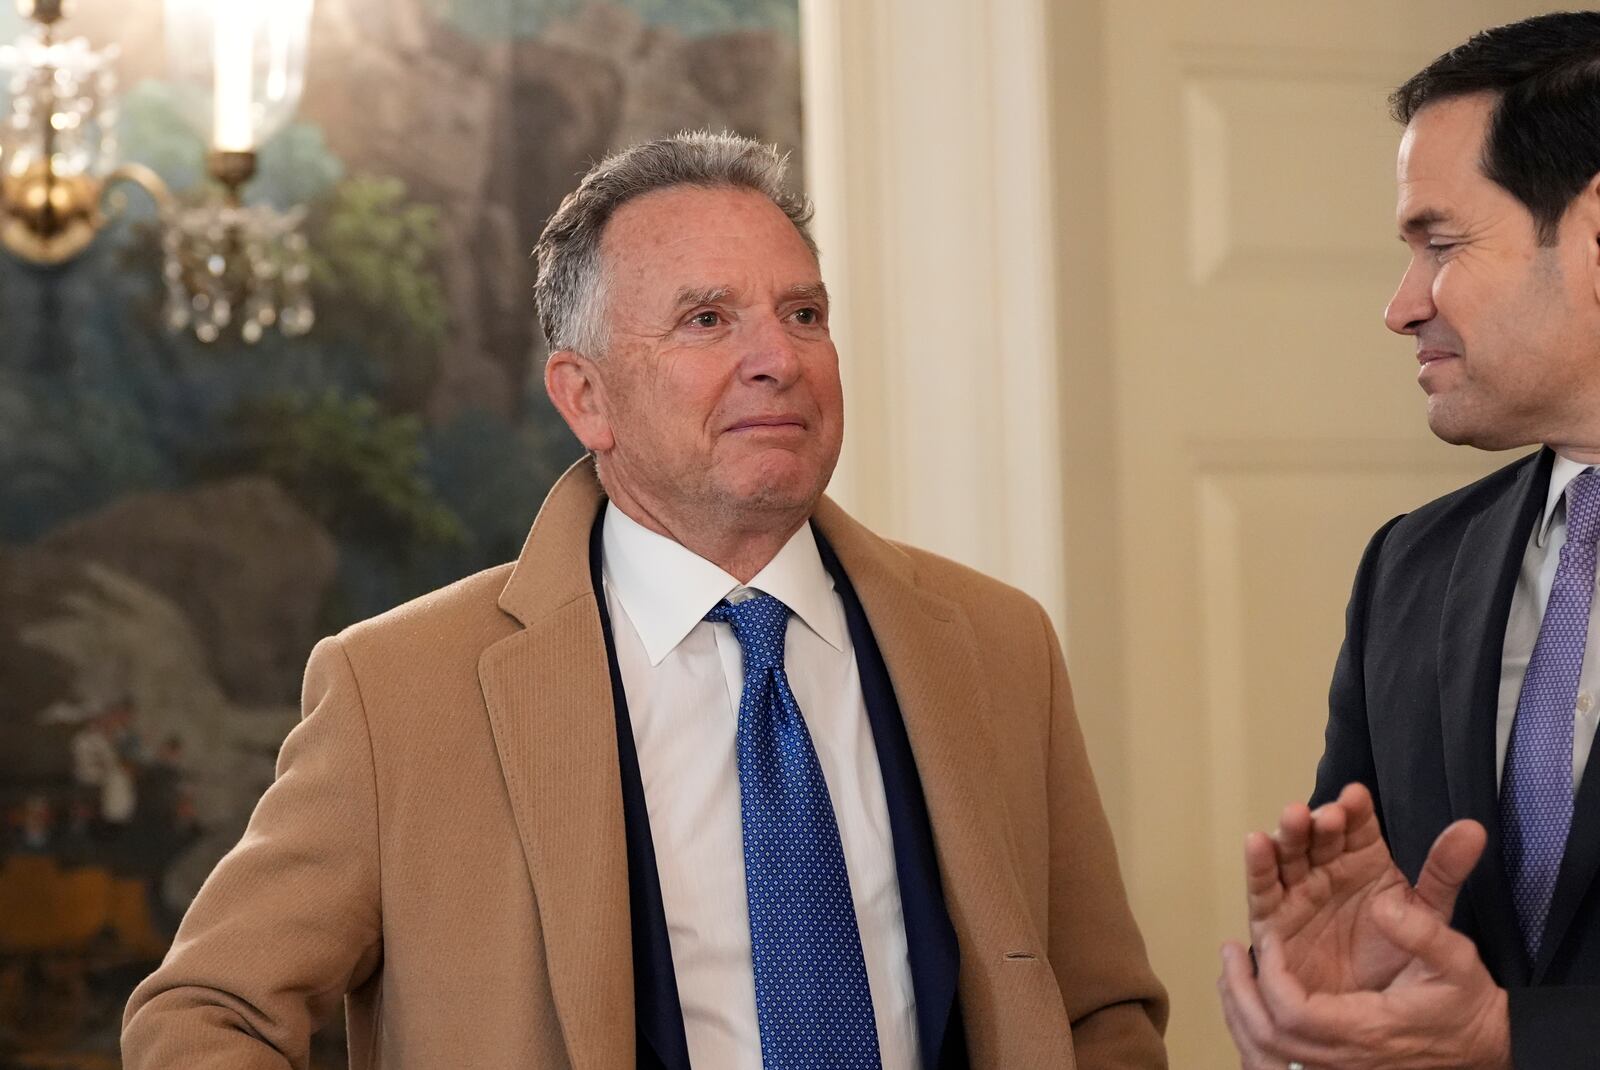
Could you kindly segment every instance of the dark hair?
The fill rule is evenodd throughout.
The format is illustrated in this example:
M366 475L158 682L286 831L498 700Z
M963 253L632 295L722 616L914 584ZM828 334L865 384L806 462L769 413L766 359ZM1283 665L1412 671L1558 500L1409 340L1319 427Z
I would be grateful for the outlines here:
M1400 87L1389 97L1393 117L1405 125L1429 103L1480 92L1498 93L1485 142L1482 164L1484 174L1522 202L1533 216L1540 244L1553 245L1559 222L1569 205L1600 169L1600 12L1572 12L1542 15L1481 32L1438 58Z

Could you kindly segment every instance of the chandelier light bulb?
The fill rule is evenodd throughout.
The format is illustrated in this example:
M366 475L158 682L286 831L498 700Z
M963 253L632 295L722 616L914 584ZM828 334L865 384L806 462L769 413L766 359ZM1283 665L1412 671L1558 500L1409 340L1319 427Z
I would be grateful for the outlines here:
M215 8L214 55L213 146L217 151L246 152L255 149L253 85L255 42L255 12L250 3L224 1Z

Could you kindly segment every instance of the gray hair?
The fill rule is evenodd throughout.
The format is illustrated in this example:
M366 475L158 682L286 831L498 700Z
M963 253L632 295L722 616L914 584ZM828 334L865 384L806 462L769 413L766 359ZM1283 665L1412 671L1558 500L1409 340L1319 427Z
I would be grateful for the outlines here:
M638 144L606 157L583 177L545 226L534 252L538 264L535 294L540 322L549 351L572 350L598 357L605 349L604 308L607 284L601 261L601 244L605 226L622 204L652 191L682 185L706 188L743 188L763 194L787 216L814 255L818 249L808 229L813 209L807 198L784 188L788 159L771 146L733 133L683 132L675 136Z

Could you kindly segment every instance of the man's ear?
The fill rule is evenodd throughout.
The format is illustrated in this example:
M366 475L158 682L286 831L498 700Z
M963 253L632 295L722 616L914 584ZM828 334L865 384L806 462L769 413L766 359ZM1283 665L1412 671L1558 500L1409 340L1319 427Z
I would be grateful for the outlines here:
M1587 244L1587 253L1585 265L1590 275L1591 289L1600 302L1600 173L1596 173L1589 181L1568 210L1569 214L1576 218L1572 221L1582 227Z
M545 386L551 401L574 434L589 451L600 454L612 449L614 440L606 410L603 387L594 361L572 350L560 350L550 354L545 367Z

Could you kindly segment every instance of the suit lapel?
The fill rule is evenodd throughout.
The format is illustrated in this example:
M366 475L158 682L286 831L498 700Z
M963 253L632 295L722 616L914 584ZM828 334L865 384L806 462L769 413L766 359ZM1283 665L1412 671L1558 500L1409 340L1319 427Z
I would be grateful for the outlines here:
M1444 757L1452 818L1477 820L1488 832L1488 846L1466 889L1484 941L1500 968L1497 972L1502 983L1519 983L1528 969L1501 856L1495 760L1496 719L1505 629L1516 581L1530 529L1541 503L1553 455L1547 450L1520 472L1512 488L1471 520L1459 543L1443 604L1437 658Z
M1029 916L1015 866L1013 836L995 785L1000 780L993 742L988 729L992 716L971 626L959 606L917 586L911 558L864 529L825 498L814 518L854 586L887 667L923 787L950 918L958 936L961 972L959 988L971 1039L978 1044L982 1035L1027 1035L1037 1024L1010 1020L1061 1000L1049 969L1030 974L1040 991L1019 999L1014 970L1002 976L1007 955L1046 958L1044 943ZM1057 1055L1042 1052L1040 1065Z
M1531 984L1541 984L1597 873L1600 869L1600 775L1594 771L1600 755L1596 753L1587 765L1575 799L1573 819L1552 899L1538 958L1533 967Z
M581 461L551 490L499 602L526 628L487 649L479 661L479 672L498 753L535 893L554 1001L572 1065L580 1069L632 1065L635 1033L625 830L619 783L616 725L602 629L588 567L588 535L602 498L590 467Z

